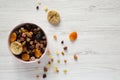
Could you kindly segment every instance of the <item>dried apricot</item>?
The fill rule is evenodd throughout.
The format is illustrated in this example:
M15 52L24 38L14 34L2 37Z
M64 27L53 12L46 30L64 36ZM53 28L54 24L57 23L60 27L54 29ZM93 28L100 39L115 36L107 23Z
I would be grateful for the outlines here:
M39 56L40 58L42 54L40 50L36 49L35 50L35 57L39 58Z
M18 35L14 32L13 32L10 37L10 42L14 42L16 40L17 36Z
M26 53L24 54L22 54L22 60L27 61L30 59L30 55Z
M77 38L77 32L71 32L69 36L69 38L71 41L75 41Z

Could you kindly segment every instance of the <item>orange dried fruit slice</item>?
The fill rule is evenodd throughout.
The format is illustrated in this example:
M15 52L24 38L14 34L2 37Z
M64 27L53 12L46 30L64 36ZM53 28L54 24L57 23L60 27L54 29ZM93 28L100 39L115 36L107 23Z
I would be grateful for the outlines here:
M30 55L26 53L24 54L22 54L22 60L27 61L30 59Z
M39 58L40 57L42 56L42 52L38 49L35 49L35 57Z
M16 40L17 36L18 35L14 32L13 32L10 37L10 42L14 42Z
M77 32L71 32L69 36L69 38L71 41L75 41L77 38Z

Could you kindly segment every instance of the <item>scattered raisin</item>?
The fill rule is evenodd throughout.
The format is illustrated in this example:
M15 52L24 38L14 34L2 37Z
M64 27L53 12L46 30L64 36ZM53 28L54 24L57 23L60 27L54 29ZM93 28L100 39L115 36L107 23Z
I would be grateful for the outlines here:
M64 60L65 65L67 62L67 60Z
M66 51L67 50L67 46L66 45L63 49Z
M61 44L64 44L64 41L62 39Z
M44 67L44 72L47 72L48 71L47 67Z
M45 74L43 74L43 78L46 78L48 76Z
M38 61L38 65L39 64L42 62Z
M39 10L39 6L36 6L36 10Z
M62 50L61 54L64 56L64 52Z

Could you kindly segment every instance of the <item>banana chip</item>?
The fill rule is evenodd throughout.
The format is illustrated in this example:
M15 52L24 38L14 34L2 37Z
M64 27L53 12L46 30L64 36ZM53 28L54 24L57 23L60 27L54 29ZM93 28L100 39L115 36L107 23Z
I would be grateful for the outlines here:
M22 44L16 41L14 42L12 42L10 46L10 48L13 54L17 55L21 54L23 50L22 45Z

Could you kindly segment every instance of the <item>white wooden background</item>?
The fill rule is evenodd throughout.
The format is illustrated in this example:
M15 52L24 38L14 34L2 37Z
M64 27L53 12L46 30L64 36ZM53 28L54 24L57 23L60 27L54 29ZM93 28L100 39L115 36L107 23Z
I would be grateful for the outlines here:
M43 71L43 67L46 63L47 60L43 59L44 63L39 64L35 63L31 64L24 64L16 60L10 53L8 49L8 45L7 43L9 32L17 25L24 22L29 22L34 23L40 26L44 29L47 34L49 42L49 47L55 59L60 59L62 63L58 64L55 62L52 66L56 65L60 68L60 73L58 74L54 73L51 67L47 73L47 78L44 80L120 80L120 0L42 0L40 1L41 3L39 11L36 11L37 0L0 0L0 80L43 80L42 77ZM58 11L60 13L61 17L61 22L59 26L55 27L49 24L47 20L47 13L43 10L44 6L48 6L49 10L53 9ZM61 51L63 46L60 43L61 40L64 40L65 44L63 44L68 46L68 51L64 57L60 56L61 57L57 57L54 53L56 50ZM77 31L79 36L77 40L73 43L69 42L68 36L71 31ZM79 58L77 62L73 60L73 55L74 53L78 54ZM58 41L54 41L52 37L55 33L58 37ZM63 63L63 59L67 59L68 63L66 65ZM63 73L63 69L67 69L68 73L66 75ZM40 73L40 79L37 79L35 76ZM35 68L39 69L35 71Z

